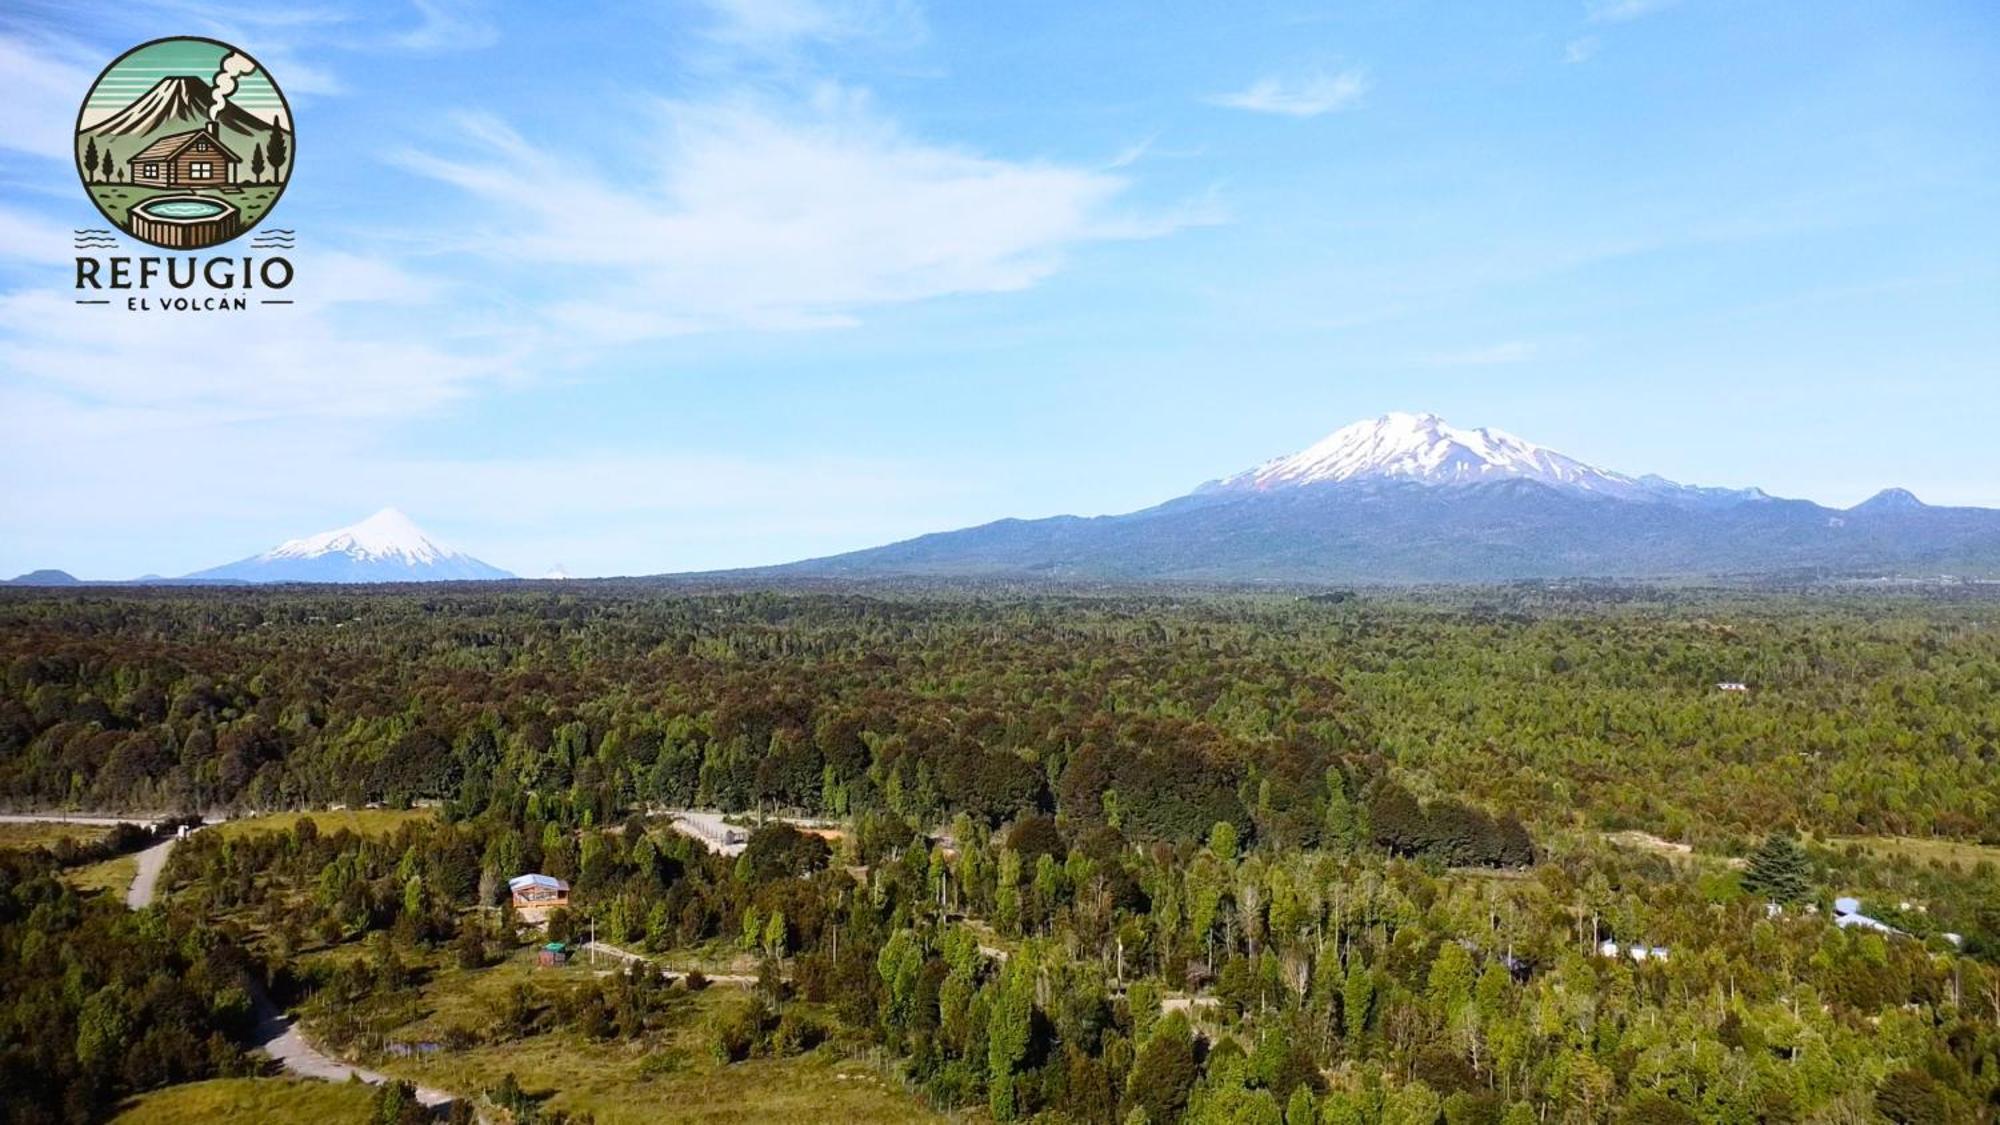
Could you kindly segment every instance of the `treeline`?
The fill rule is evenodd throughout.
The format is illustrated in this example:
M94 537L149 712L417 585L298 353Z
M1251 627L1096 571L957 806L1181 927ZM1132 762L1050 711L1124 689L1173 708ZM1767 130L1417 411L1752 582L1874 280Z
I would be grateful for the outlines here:
M614 589L556 594L452 589L420 592L225 591L0 592L0 802L190 808L300 806L436 798L484 808L497 779L607 819L646 805L791 808L839 817L870 809L929 824L963 811L992 825L1029 811L1118 821L1133 838L1189 840L1223 819L1255 838L1307 844L1324 823L1328 767L1394 777L1417 794L1554 822L1581 812L1594 824L1731 847L1783 825L1830 834L1885 832L2000 839L2000 638L1972 604L1640 596L1607 602L1516 590L1430 601L1327 603L1246 596L967 597L757 593L680 595ZM1718 693L1721 680L1748 681L1748 695Z

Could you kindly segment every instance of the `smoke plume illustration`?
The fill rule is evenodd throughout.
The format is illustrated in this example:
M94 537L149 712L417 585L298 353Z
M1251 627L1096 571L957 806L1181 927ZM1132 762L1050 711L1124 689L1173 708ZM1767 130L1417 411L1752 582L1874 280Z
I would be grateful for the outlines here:
M222 60L212 83L213 94L208 118L215 122L226 106L230 95L235 92L239 78L254 72L256 68L255 62L239 52L232 52Z

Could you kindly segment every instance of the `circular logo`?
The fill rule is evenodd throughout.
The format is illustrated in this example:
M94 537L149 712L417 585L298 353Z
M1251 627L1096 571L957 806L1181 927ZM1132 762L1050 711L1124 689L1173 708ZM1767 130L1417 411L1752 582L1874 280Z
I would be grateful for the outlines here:
M174 37L147 42L122 54L99 75L79 110L74 140L78 173L94 204L107 219L131 237L164 249L187 250L215 246L248 232L268 215L283 192L296 158L291 112L277 83L256 60L229 44L208 38Z

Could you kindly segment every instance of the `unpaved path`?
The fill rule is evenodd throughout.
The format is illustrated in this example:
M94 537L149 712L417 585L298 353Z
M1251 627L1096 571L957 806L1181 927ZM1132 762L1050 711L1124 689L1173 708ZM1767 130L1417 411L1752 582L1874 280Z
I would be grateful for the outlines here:
M261 1048L288 1071L304 1077L342 1083L356 1076L366 1083L377 1086L390 1080L387 1075L341 1062L323 1053L304 1038L292 1019L281 1012L254 978L250 980L255 1021L247 1046ZM142 909L151 905L156 895L159 876L177 839L171 837L138 853L139 870L125 897L129 908ZM417 1085L415 1092L419 1103L432 1107L445 1106L456 1100L452 1093Z
M136 857L138 864L136 875L126 894L127 907L135 910L145 908L151 905L155 897L158 881L176 839L170 837L137 853Z
M756 975L724 973L710 973L699 970L657 965L647 956L620 948L601 941L583 943L579 948L587 953L594 953L628 964L637 962L653 965L668 979L684 978L692 972L702 972L702 976L711 984L719 984L749 986L757 984Z
M260 987L255 987L252 999L256 1021L248 1045L261 1048L290 1072L305 1077L335 1082L345 1082L356 1076L366 1084L379 1085L391 1080L388 1075L342 1062L325 1054L306 1040L292 1019L281 1012ZM417 1099L423 1105L435 1107L447 1105L457 1099L448 1092L419 1085L415 1089Z

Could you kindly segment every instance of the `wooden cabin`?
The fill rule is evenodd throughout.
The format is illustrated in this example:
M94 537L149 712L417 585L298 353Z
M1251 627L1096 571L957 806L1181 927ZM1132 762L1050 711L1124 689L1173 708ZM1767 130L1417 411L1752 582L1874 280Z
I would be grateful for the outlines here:
M515 914L521 921L532 924L544 924L552 910L568 906L570 888L567 882L545 874L531 873L518 876L508 880Z
M203 129L161 137L129 158L127 163L132 183L145 186L186 188L219 187L234 182L234 165L242 159L225 146L213 132Z

